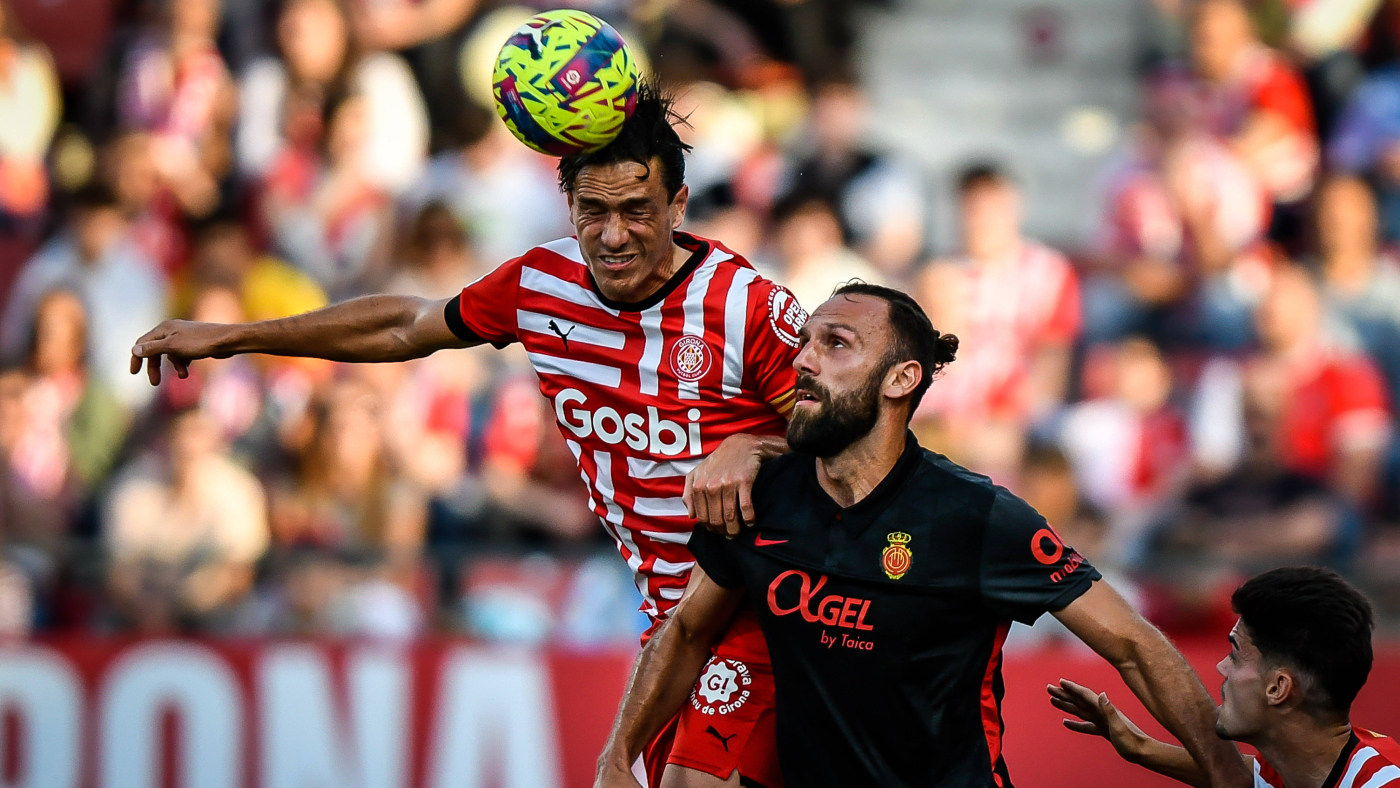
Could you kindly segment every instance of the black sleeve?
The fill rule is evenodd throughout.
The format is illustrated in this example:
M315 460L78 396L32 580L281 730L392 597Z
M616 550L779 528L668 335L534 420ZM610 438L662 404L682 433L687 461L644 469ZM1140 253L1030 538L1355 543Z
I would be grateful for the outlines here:
M725 537L710 531L703 523L695 527L689 541L689 548L698 564L715 583L724 588L733 590L743 587L744 583L735 552L735 544Z
M1093 582L1101 578L1101 574L1071 547L1065 544L1045 519L1028 504L1002 488L998 488L985 529L980 575L981 595L985 604L999 615L1028 624L1033 623L1042 613L1061 610L1089 589Z
M444 309L444 317L448 327L454 335L465 342L474 343L484 343L488 341L479 336L466 325L461 316L461 295L460 293L448 302ZM490 342L493 346L499 349L506 347L509 343Z

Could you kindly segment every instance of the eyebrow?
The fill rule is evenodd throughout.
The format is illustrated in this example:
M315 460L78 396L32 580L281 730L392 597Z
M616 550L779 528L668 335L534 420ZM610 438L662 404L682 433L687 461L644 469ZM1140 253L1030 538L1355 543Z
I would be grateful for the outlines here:
M1240 647L1236 637L1233 632L1227 635L1227 638L1231 644L1234 648L1239 649Z

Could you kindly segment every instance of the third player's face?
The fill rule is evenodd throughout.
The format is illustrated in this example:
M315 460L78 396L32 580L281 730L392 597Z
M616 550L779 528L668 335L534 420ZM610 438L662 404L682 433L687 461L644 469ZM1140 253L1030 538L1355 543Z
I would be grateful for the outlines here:
M585 260L600 290L610 299L622 302L636 302L644 299L662 286L673 272L675 253L671 234L683 221L688 191L684 185L674 199L669 199L662 181L660 160L654 158L648 168L634 161L586 167L578 175L569 200L570 212Z
M1253 644L1242 622L1238 622L1230 634L1231 651L1217 666L1217 670L1225 678L1221 688L1222 704L1217 711L1216 734L1226 740L1247 741L1261 730L1268 710L1265 669L1260 652Z

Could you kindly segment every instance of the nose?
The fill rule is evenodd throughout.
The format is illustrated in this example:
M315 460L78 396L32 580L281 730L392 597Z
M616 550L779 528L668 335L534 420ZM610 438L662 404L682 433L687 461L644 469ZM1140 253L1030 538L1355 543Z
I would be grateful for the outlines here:
M815 354L812 349L814 343L808 342L803 344L793 362L794 368L799 375L807 375L814 376L818 373L819 369L816 363Z
M603 246L609 249L620 249L626 245L629 237L625 221L619 213L609 213L603 224L600 240Z
M1224 678L1228 678L1226 674L1226 665L1229 660L1228 655L1227 657L1218 662L1216 666L1217 672Z

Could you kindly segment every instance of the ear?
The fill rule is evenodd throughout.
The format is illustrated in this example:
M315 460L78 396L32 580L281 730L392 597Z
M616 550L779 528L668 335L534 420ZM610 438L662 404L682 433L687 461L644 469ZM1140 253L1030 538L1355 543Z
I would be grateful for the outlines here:
M887 374L883 394L892 399L899 399L909 395L916 389L922 378L922 368L919 362L912 360L908 360L893 365Z
M671 201L669 207L670 211L671 227L672 231L678 229L684 221L688 204L688 200L689 190L688 185L683 184L675 196Z
M1299 687L1295 677L1285 668L1276 668L1271 671L1265 685L1265 698L1268 705L1277 707L1296 699L1299 694Z

